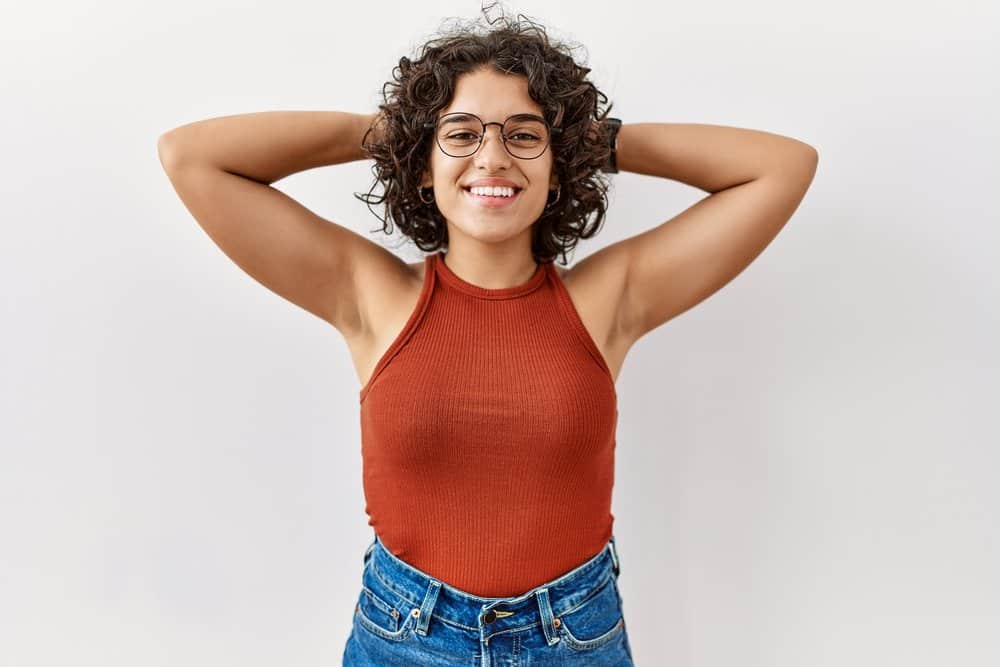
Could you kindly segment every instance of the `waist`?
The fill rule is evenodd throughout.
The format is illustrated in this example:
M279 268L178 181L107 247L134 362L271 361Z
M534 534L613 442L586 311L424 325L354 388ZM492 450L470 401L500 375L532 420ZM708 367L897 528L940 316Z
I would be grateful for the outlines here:
M534 625L551 626L553 619L569 613L618 576L619 565L614 536L610 538L602 549L587 560L563 574L518 595L506 597L483 597L445 583L397 557L388 550L376 534L364 557L366 572L377 586L384 586L408 605L421 611L419 615L430 619L431 615L454 625L471 629L488 626L491 634Z

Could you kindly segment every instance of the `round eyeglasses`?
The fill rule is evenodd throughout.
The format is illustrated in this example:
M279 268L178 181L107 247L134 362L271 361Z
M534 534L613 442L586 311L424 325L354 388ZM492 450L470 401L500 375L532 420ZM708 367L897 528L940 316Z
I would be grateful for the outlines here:
M442 116L436 120L424 123L425 129L434 129L436 143L445 154L454 157L467 157L477 152L481 145L488 125L498 125L504 147L511 156L521 159L534 159L540 157L549 145L551 134L562 132L562 128L553 128L541 117L531 114L518 114L510 116L503 123L495 122L485 123L475 114L460 112L453 112Z

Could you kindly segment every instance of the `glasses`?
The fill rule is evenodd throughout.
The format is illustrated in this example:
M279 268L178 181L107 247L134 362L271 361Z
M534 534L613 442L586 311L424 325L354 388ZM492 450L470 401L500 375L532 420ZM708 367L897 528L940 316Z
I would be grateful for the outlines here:
M424 122L425 129L434 129L436 142L445 154L454 157L467 157L477 152L481 145L488 125L498 125L504 147L511 156L521 159L534 159L539 157L545 152L552 134L561 132L563 128L553 128L541 117L531 114L518 114L510 116L502 124L498 122L484 123L477 115L461 112L455 112L444 115L435 121Z

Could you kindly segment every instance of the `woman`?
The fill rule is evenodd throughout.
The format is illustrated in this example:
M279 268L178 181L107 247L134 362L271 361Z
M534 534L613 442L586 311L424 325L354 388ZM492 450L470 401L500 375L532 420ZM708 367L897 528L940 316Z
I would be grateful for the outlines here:
M336 327L348 343L359 376L364 493L374 539L363 557L362 586L343 658L344 665L632 665L632 657L617 580L620 572L611 509L617 408L615 382L627 352L637 339L706 298L742 271L770 242L793 213L816 171L816 151L802 142L768 133L701 124L616 124L584 68L534 24L508 21L482 34L471 25L426 43L418 59L402 58L379 113L274 112L210 119L175 129L160 138L160 157L178 194L206 232L237 264L264 285ZM293 172L370 157L385 195L363 201L382 203L403 234L429 255L408 265L380 246L317 215L268 185ZM598 231L606 210L607 174L619 169L682 181L713 194L662 225L602 249L565 271L552 261Z

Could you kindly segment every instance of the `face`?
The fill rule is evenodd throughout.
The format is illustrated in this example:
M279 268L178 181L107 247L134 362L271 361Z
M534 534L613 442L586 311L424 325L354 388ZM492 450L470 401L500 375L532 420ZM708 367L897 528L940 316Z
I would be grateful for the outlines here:
M434 202L447 221L450 244L453 248L461 235L489 243L518 239L530 247L531 226L542 215L550 193L559 185L553 172L552 144L539 156L533 159L522 159L509 154L503 145L499 125L489 125L477 152L468 157L453 157L444 153L435 140L432 144L428 171L424 173L421 187L433 187ZM462 75L458 78L452 102L438 113L438 117L457 112L474 114L487 123L494 122L501 123L514 114L531 114L544 117L542 108L530 98L526 77L519 75L506 75L490 68ZM479 198L467 191L467 185L479 178L501 178L512 182L521 188L512 201L505 201L503 206L489 205L500 203ZM461 130L451 130L444 124L439 131L456 137ZM475 133L483 133L481 124Z

